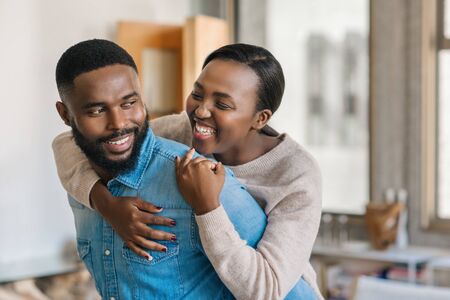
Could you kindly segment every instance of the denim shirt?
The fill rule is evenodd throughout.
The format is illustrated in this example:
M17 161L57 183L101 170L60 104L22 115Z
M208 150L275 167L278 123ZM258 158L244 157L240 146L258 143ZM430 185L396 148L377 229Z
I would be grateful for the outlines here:
M137 196L156 205L164 208L160 215L176 220L175 227L153 226L151 228L173 232L177 237L177 241L157 241L167 247L167 252L147 251L154 258L149 261L137 255L129 249L111 227L98 213L83 206L69 196L69 202L74 214L77 237L77 245L79 254L95 281L96 287L103 299L233 299L231 294L220 280L204 252L201 245L198 230L191 207L185 202L178 190L175 175L175 156L184 156L188 149L185 145L154 136L153 132L149 129L143 144L135 167L108 182L108 187L114 196ZM247 241L248 245L255 247L262 236L267 222L263 211L246 190L244 186L237 181L231 171L227 169L225 182L220 196L220 200L241 238Z

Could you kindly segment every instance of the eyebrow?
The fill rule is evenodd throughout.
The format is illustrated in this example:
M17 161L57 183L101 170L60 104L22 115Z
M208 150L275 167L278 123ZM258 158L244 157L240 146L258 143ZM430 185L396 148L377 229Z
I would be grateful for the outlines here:
M195 83L194 81L194 86L198 88L203 90L204 88L201 84L196 81Z
M221 92L213 92L213 96L221 98L231 98L232 100L232 96L229 95L229 94ZM202 90L204 90L204 88L200 83L196 82L195 81L194 86Z
M106 106L106 103L104 102L92 102L87 104L82 107L84 109L88 109L94 107L102 106ZM140 95L136 92L134 91L122 97L122 100L127 100L135 96L139 96Z
M83 106L82 109L88 109L94 107L102 106L106 106L106 103L104 102L93 102L89 103Z
M135 91L131 92L133 93L128 94L121 98L124 100L128 100L128 99L133 97L135 96L139 96L139 94Z
M231 98L229 99L233 98L228 94L220 92L215 92L214 91L213 96L221 98Z

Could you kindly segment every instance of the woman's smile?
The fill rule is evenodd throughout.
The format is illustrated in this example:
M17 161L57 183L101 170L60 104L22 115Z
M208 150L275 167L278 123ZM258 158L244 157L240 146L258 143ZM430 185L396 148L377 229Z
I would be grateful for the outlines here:
M194 118L193 134L194 138L200 140L204 140L215 137L217 132L215 128L214 128L210 125L204 122L203 122L197 118Z

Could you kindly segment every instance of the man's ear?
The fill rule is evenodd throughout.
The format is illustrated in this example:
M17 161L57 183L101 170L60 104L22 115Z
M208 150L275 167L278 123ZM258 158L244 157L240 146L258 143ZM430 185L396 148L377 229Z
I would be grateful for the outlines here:
M142 101L141 101L145 111L147 120L150 121L151 119L150 113L148 109L146 104Z
M256 114L253 124L253 129L258 130L262 129L267 123L270 119L272 115L272 111L268 109L263 109L265 110L258 111Z
M56 104L56 108L61 118L67 126L70 126L70 114L67 107L63 102L59 101L57 101Z

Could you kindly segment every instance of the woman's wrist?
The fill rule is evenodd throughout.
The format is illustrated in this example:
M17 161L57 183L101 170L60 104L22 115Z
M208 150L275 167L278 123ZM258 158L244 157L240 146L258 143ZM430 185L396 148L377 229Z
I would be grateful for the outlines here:
M90 193L90 201L91 207L97 211L106 218L107 211L107 207L111 207L111 203L112 202L114 201L114 197L109 191L106 186L103 185L99 179L94 185Z
M194 207L193 209L195 214L200 216L208 213L216 209L220 206L220 203L218 199L217 199L213 201L209 201L202 203L198 207Z

